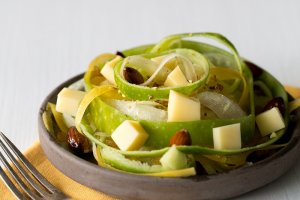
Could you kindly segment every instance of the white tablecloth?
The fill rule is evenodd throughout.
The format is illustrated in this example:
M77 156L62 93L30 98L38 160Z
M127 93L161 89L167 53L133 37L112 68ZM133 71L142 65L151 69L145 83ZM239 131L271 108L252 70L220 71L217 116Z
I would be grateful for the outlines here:
M268 70L284 84L300 86L300 2L295 0L275 1L247 0L243 1L235 0L221 1L213 0L209 1L193 0L154 0L150 1L130 0L85 1L73 0L29 0L25 1L1 0L0 5L0 128L14 143L23 150L30 146L38 138L37 125L37 117L39 107L46 95L61 82L73 76L86 70L88 63L97 55L104 52L113 52L141 44L157 42L163 37L169 34L185 32L199 32L208 31L222 33L232 41L242 56L251 60ZM300 199L300 162L283 177L264 188L241 197L241 199L270 199L275 200Z

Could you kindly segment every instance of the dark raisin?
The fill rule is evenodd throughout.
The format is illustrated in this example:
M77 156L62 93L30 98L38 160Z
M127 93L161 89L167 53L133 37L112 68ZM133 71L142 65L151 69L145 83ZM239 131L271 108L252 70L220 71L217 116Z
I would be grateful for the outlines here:
M73 152L80 155L81 154L89 152L91 150L91 146L89 141L85 136L78 132L79 131L75 128L77 127L70 127L68 131L67 137L67 141L69 146Z
M130 67L125 67L123 71L123 75L125 79L125 80L132 84L136 84L138 85L144 83L144 79L143 77L138 70L135 69Z
M282 97L276 97L274 98L267 103L264 108L264 111L268 110L274 107L277 107L280 111L283 116L285 112L285 110L284 101Z
M122 53L123 52L117 51L116 54L117 55L121 56L123 58L127 57Z
M246 64L251 71L254 78L256 78L260 76L263 72L263 70L259 67L253 63L248 61L245 61Z

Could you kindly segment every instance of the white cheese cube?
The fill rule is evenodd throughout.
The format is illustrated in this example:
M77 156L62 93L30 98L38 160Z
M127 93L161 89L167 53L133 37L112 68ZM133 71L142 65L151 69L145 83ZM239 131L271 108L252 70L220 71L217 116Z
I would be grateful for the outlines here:
M168 108L168 120L166 120L170 122L181 121L191 121L200 120L201 115L200 114L200 102L192 99L185 95L184 95L172 90L170 90Z
M117 62L119 62L122 58L121 56L117 56L112 60L110 61L105 63L105 64L101 70L100 72L108 81L114 85L116 85L114 77L114 66L115 66Z
M219 127L213 128L213 136L214 148L219 150L226 149L240 149L242 145L241 138L240 123L236 123L238 124L233 124Z
M164 83L164 86L170 87L175 86L180 86L187 85L188 83L188 82L185 76L179 67L178 65L167 77Z
M262 136L265 136L272 133L284 128L285 128L285 125L284 120L278 108L277 107L273 107L273 108L262 113L256 116L256 123L260 132Z
M161 157L160 162L164 168L172 170L182 169L187 167L187 159L186 155L178 150L177 149L175 145L174 145Z
M85 95L85 92L77 90L67 88L63 88L59 93L57 97L56 110L59 112L73 116L75 116L77 112L79 105L81 101Z
M138 150L146 141L148 137L148 135L144 129L140 124L139 122L131 120L125 120L124 122L117 127L114 131L111 136L113 140L121 150L127 151L128 150Z

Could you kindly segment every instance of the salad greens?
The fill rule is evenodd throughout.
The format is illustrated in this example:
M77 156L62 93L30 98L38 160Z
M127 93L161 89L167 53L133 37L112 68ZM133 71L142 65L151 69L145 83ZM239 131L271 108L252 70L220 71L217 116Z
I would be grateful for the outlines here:
M197 173L215 174L245 166L252 162L251 157L259 152L267 152L267 156L286 145L277 142L285 133L286 127L275 130L267 136L262 136L256 125L256 116L269 110L274 107L284 107L286 112L279 114L285 126L288 127L290 112L300 106L299 100L295 100L289 103L288 96L283 87L272 75L240 57L234 45L222 35L217 33L186 33L167 36L156 44L144 45L125 50L116 55L111 53L101 54L92 61L84 76L84 89L86 93L77 107L76 116L71 117L78 132L86 136L93 146L93 153L95 158L100 166L129 173L158 176L179 177L195 175L200 165L204 172ZM169 121L170 110L170 91L174 91L181 98L190 100L201 106L201 117L190 120L184 119L177 121ZM147 134L146 142L142 142L134 135L134 142L140 142L140 147L133 150L121 149L119 144L124 142L111 137L125 121L129 123L133 121L137 122ZM240 124L239 132L241 148L225 148L219 149L215 147L214 128L234 124ZM58 112L55 104L50 103L43 116L46 128L55 135L58 130L66 135L70 124L65 122L67 114ZM180 162L179 155L187 161L187 166L183 168L170 169L162 164L160 159L170 151L172 144L180 152L165 158L170 162ZM133 132L140 135L139 129L133 125L125 130L121 140L129 141ZM189 40L194 37L207 38L215 41L224 46L227 50L207 43ZM185 144L186 138L182 138L181 130L188 132L190 142ZM175 84L170 86L165 84L167 79L171 79ZM274 101L275 97L283 101L282 105ZM170 75L179 67L180 74ZM184 77L185 83L180 83L178 76ZM268 109L264 108L266 104L271 105ZM66 106L72 101L68 100Z

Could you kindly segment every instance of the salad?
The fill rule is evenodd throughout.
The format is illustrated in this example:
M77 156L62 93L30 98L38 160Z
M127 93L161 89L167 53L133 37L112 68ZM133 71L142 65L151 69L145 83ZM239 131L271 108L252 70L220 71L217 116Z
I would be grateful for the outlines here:
M105 53L98 56L92 61L84 75L83 79L61 90L58 95L55 103L49 102L43 116L44 123L49 133L62 143L68 142L68 147L77 154L92 153L99 166L128 173L154 176L177 177L185 177L197 175L223 173L238 168L248 166L271 155L285 146L287 142L281 139L286 133L292 113L300 104L300 99L294 99L288 95L283 86L270 74L252 63L241 58L233 44L221 34L215 33L185 33L167 36L155 44L143 45L115 53ZM221 44L223 48L205 42L193 41L194 37L205 38Z

